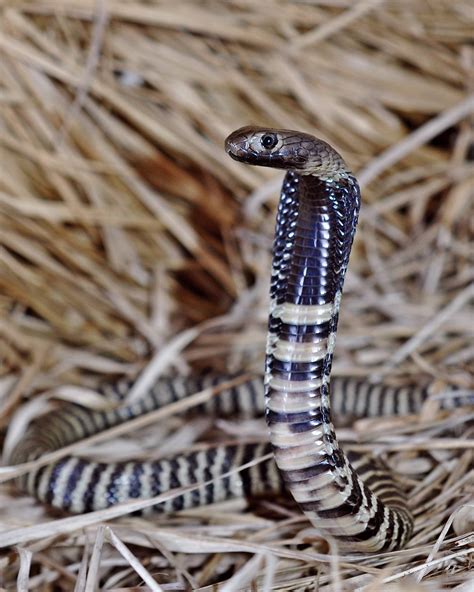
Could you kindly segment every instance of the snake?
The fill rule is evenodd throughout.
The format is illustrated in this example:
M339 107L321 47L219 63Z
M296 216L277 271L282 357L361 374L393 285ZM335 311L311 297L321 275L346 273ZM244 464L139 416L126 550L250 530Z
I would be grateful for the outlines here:
M155 461L99 462L71 454L17 477L17 486L47 505L74 514L104 509L130 500L151 498L178 487L195 486L154 506L153 511L169 513L239 497L251 497L288 490L319 533L338 542L339 548L359 552L389 551L405 547L413 532L413 519L404 491L393 472L378 458L341 449L332 419L416 414L430 395L430 386L373 384L355 377L330 377L343 285L356 228L361 200L359 185L340 154L326 142L304 132L248 126L234 132L226 139L225 150L233 159L248 164L286 170L277 211L270 284L270 303L264 376L251 376L193 410L201 414L265 416L269 435L269 441L213 445ZM37 459L46 454L229 379L221 375L160 378L138 402L98 412L71 403L33 421L10 455L9 462L16 465ZM120 400L131 390L131 381L123 380L100 387L103 395ZM442 403L447 409L463 404L463 398L452 390ZM268 460L255 464L250 461L268 455Z

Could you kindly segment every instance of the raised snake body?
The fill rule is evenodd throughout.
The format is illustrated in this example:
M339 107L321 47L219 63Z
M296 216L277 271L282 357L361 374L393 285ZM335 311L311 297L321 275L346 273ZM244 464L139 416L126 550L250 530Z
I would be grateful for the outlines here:
M384 466L366 457L348 456L340 449L331 419L330 402L335 415L368 416L415 413L428 395L427 388L372 385L353 379L335 379L329 384L342 287L357 222L360 198L358 184L338 153L324 142L304 133L251 127L237 130L226 140L226 149L235 160L287 170L280 198L274 244L265 384L265 414L270 434L270 444L242 444L219 446L189 453L169 460L101 464L71 455L19 478L20 486L50 505L72 512L84 512L104 508L126 500L152 497L172 488L215 480L160 504L157 510L173 511L244 495L250 496L282 489L284 483L319 532L337 538L341 546L361 551L393 550L407 544L414 524L401 491ZM197 391L208 382L219 378L161 380L140 403L106 412L94 412L72 405L35 422L11 455L11 463L24 462ZM262 380L257 377L224 393L206 405L221 414L241 412L254 415L263 409ZM276 462L267 461L219 479L220 475L273 449ZM459 402L455 396L446 400L453 406ZM120 382L118 390L125 391L128 384Z
M270 310L266 357L265 392L266 417L276 461L287 486L302 509L317 529L356 549L371 551L403 547L412 533L413 519L396 484L385 485L377 494L360 478L339 446L331 419L330 406L330 377L342 289L358 218L360 199L358 183L346 166L341 156L328 144L309 135L291 131L242 128L227 138L227 149L232 157L247 163L287 169L276 225L270 296Z

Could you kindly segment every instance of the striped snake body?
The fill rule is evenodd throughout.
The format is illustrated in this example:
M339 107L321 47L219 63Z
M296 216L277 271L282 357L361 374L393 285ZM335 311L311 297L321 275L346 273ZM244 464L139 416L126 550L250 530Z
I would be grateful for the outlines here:
M271 443L224 445L196 451L168 460L100 463L70 455L18 478L20 487L37 496L43 502L70 512L84 512L105 508L127 500L152 497L179 486L197 484L196 488L163 502L156 510L174 511L240 496L253 496L288 488L318 531L337 539L340 546L359 551L391 550L403 547L410 538L414 523L401 491L384 466L366 456L346 455L339 446L331 419L330 401L334 415L369 416L416 413L428 395L427 389L412 387L400 388L369 384L353 379L330 379L342 286L356 227L360 199L358 185L339 154L327 144L305 133L249 127L235 131L226 141L226 150L235 160L287 170L277 216L271 280L271 298L264 388L258 376L223 393L200 408L207 412L212 408L222 415L239 412L254 415L264 409ZM12 464L24 462L183 397L220 378L192 379L160 380L140 402L105 412L91 412L75 404L35 421L10 456ZM222 474L273 450L275 461L263 462L219 479ZM127 391L128 383L118 383L117 391ZM460 400L450 396L448 403L455 406Z
M265 381L265 413L276 462L290 492L316 528L357 550L374 551L403 547L412 533L413 519L396 484L392 483L376 494L377 479L371 489L358 475L339 445L331 419L330 404L330 377L342 289L358 218L360 199L358 183L346 166L341 156L328 144L309 135L291 131L241 128L227 139L230 156L248 163L287 169L280 202L275 235Z
M120 502L153 497L176 487L202 483L215 478L215 481L184 495L178 495L154 507L156 512L171 512L243 496L251 497L280 491L284 485L273 459L225 478L218 477L231 469L272 451L270 444L248 443L233 446L225 445L212 447L172 458L149 462L138 461L107 463L94 462L75 456L67 456L56 462L32 471L18 479L18 486L47 504L62 510L75 513L104 509ZM108 411L93 411L78 405L68 405L41 417L33 422L11 456L12 464L28 461L187 397L192 394L228 381L232 377L219 375L160 378L143 398L130 405L121 405ZM331 411L339 422L356 418L416 414L430 395L428 387L372 384L354 377L337 378L331 380ZM222 392L208 401L194 408L193 412L200 415L226 417L230 416L249 417L261 416L264 412L264 396L263 377L256 376ZM115 383L104 383L100 390L108 400L120 400L131 389L133 382L124 379ZM467 399L474 403L474 397L453 391L441 400L443 407L448 409L464 405ZM384 467L379 465L376 470L381 484L390 477ZM368 472L373 471L373 464L369 463Z

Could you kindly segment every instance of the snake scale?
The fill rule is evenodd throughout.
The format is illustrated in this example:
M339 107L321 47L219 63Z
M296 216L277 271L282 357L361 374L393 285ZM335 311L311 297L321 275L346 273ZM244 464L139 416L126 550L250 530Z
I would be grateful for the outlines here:
M280 197L274 241L265 376L251 379L220 394L196 410L224 415L239 413L254 415L265 412L271 442L214 446L165 460L101 463L70 455L18 478L18 485L47 504L71 512L88 512L133 499L148 498L177 487L202 483L195 489L179 495L153 508L159 511L171 512L242 496L252 496L288 489L318 531L337 539L341 547L364 552L399 549L408 542L414 525L404 494L386 466L371 457L345 453L339 445L330 415L356 417L417 413L429 395L427 387L413 386L398 387L367 383L354 378L330 378L342 289L358 218L360 195L358 184L341 157L330 145L306 133L246 126L227 137L226 150L232 158L245 163L287 170ZM226 377L211 377L160 379L141 401L109 411L96 412L72 404L33 422L10 456L13 464L25 462L191 394ZM226 472L272 451L275 458L220 478ZM103 388L103 392L124 395L131 386L127 380ZM447 407L459 405L462 399L453 395L444 400Z

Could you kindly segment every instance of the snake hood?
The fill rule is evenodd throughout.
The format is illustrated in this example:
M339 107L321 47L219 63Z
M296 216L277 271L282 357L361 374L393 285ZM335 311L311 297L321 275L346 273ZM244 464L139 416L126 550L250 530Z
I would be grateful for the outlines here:
M228 154L235 160L249 164L296 171L303 175L314 175L324 180L345 178L351 174L340 154L324 141L306 133L254 126L245 126L235 131L226 138L225 147Z

